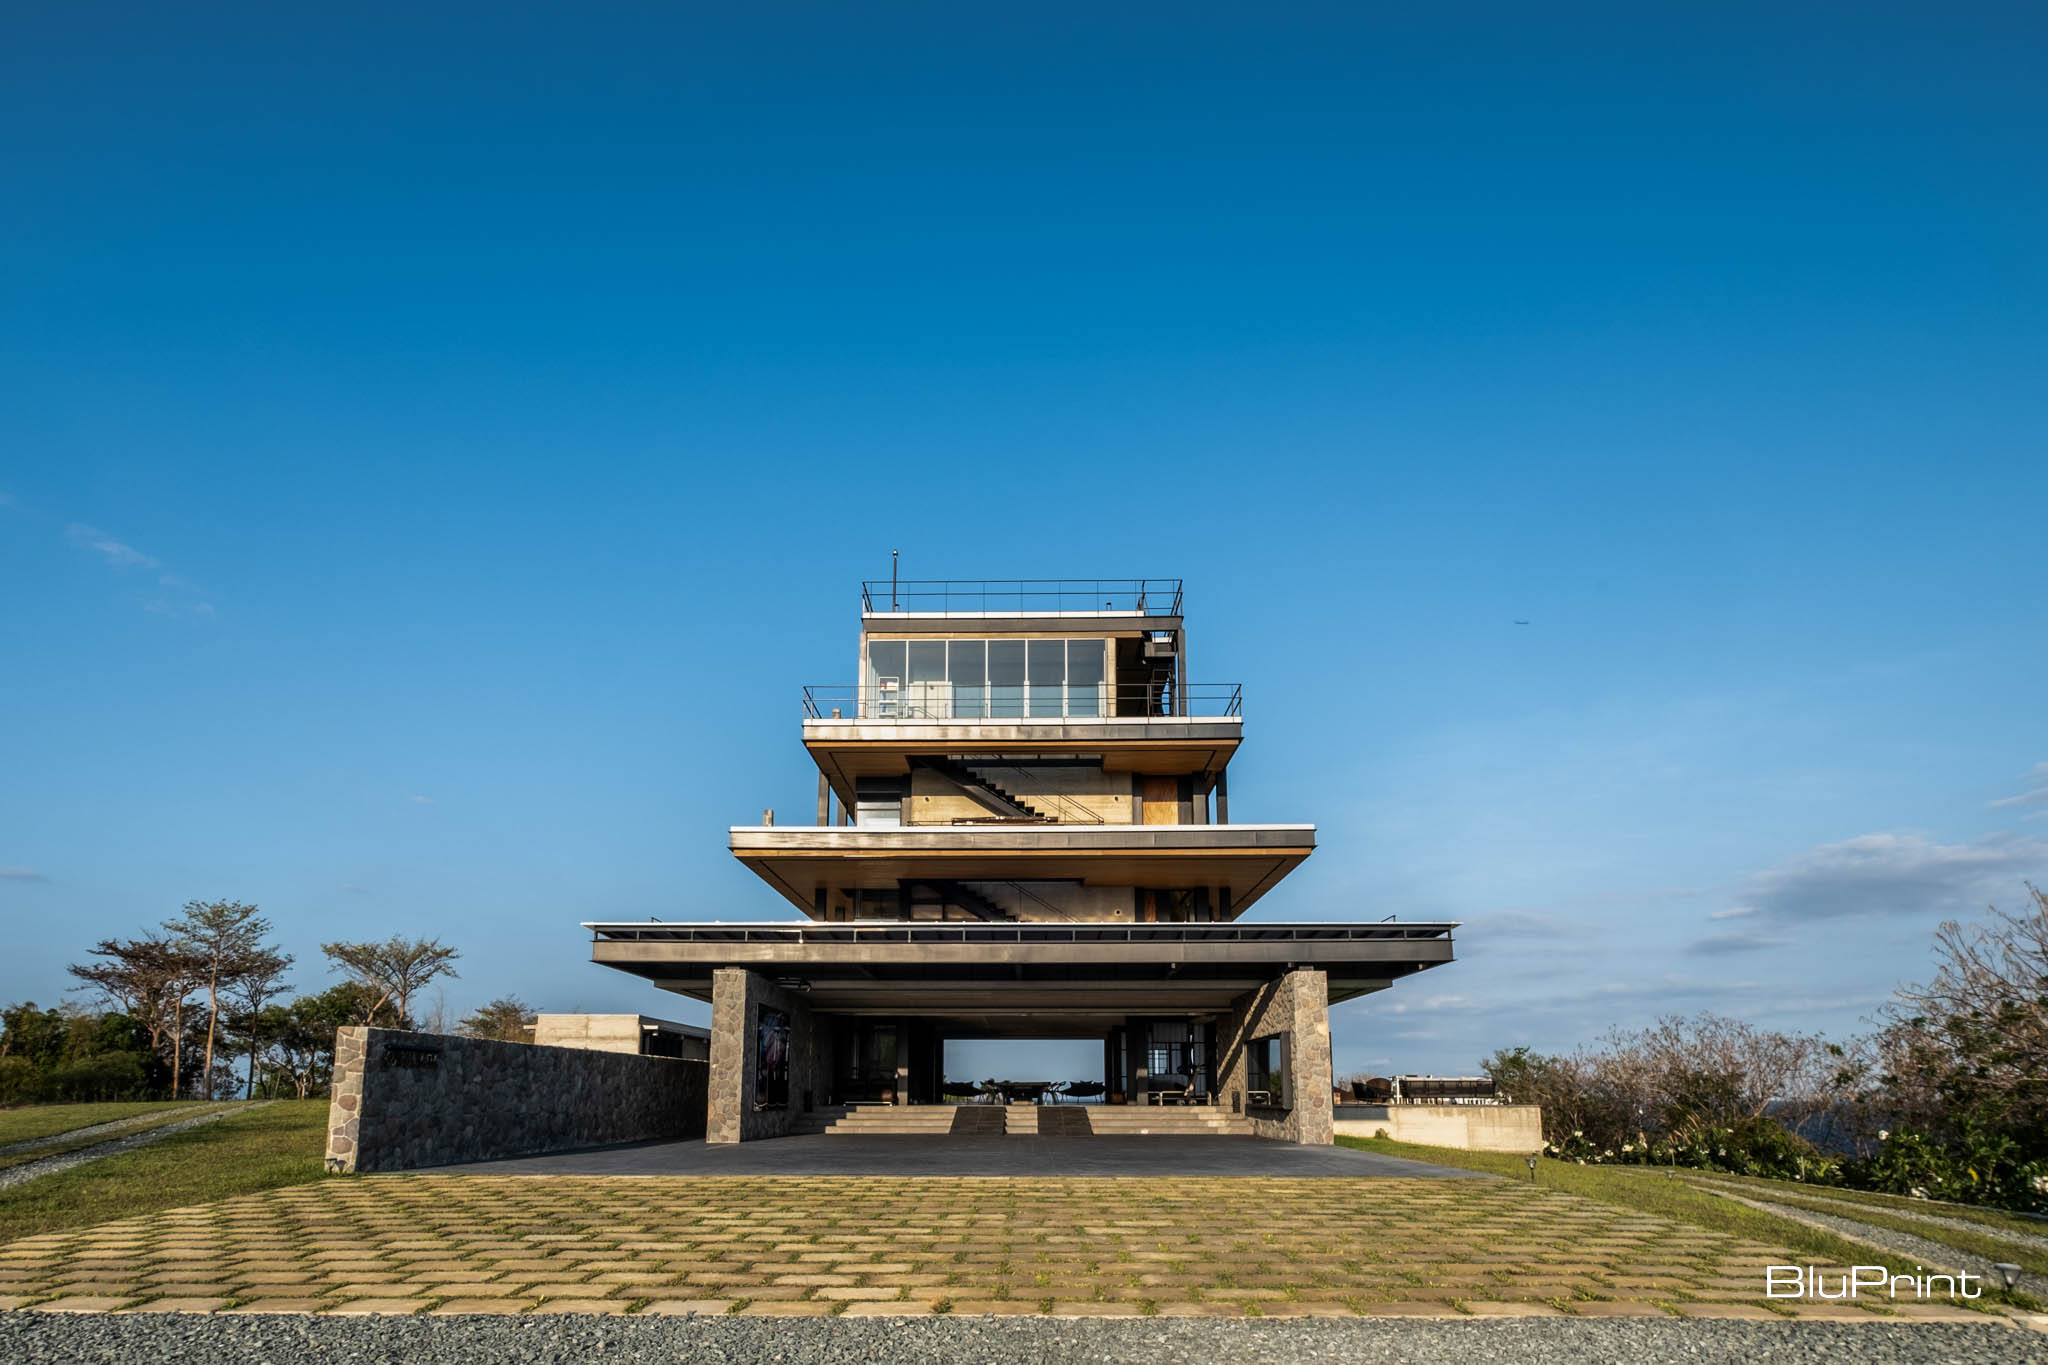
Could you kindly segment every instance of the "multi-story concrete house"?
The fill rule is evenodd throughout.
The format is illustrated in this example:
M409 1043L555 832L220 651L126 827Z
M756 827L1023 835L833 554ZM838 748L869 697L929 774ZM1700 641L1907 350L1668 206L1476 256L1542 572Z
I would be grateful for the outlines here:
M1227 777L1245 730L1238 686L1192 683L1180 580L865 583L855 683L805 689L802 739L819 772L814 825L765 822L730 830L731 852L807 918L773 923L593 923L595 960L713 1004L708 1135L725 1142L810 1130L851 1102L933 1105L941 1101L947 1039L1100 1039L1102 1097L1109 1106L1171 1105L1205 1110L1222 1127L1303 1142L1329 1142L1333 1117L1328 1007L1452 959L1452 924L1245 918L1316 846L1313 824L1231 822ZM1160 1113L1158 1127L1183 1126L1189 1115Z

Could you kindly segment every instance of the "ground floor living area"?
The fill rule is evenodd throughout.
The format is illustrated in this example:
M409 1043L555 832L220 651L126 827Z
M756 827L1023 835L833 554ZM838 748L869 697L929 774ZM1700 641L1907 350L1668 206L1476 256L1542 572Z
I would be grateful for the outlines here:
M728 966L713 972L706 1136L714 1144L846 1129L850 1116L866 1116L866 1132L1076 1136L1093 1133L1197 1132L1210 1114L1219 1132L1324 1145L1333 1137L1328 978L1322 970L1299 967L1253 983L1201 1010L1129 1010L1114 982L1090 983L1051 1008L960 1008L954 992L905 987L869 996L857 1009L829 1008L802 978ZM947 1082L944 1059L948 1040L993 1038L1099 1039L1100 1075L1001 1087Z

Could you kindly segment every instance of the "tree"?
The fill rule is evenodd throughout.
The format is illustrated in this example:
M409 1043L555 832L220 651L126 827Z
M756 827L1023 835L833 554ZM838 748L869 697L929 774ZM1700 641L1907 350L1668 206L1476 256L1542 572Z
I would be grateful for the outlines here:
M399 1022L389 1004L376 1005L366 987L345 981L316 996L299 996L287 1006L270 1006L263 1010L260 1032L278 1059L278 1067L291 1078L299 1098L305 1098L315 1089L324 1085L331 1072L336 1033L339 1027L361 1021L388 1027Z
M246 1022L249 1051L249 1063L245 1098L254 1098L258 1060L261 1049L261 1026L265 1002L283 993L289 986L280 979L295 959L266 948L260 948L246 956L228 987L230 1001L239 1007Z
M412 996L427 984L443 976L453 978L459 976L451 964L460 952L435 940L410 940L397 935L385 942L334 942L321 945L323 953L351 980L367 988L372 1001L361 1022L369 1022L372 1015L386 1004L393 1005L403 1027L410 1019L409 1008Z
M480 1007L458 1025L458 1031L466 1036L510 1042L528 1042L532 1040L531 1029L537 1018L536 1012L515 996L496 999Z
M1951 920L1940 925L1935 936L1936 973L1929 984L1902 987L1884 1012L1876 1046L1885 1104L1902 1120L1953 1140L1969 1129L2013 1134L2032 1157L2048 1157L2048 893L2029 883L2027 908L2016 913L1991 908L1988 919L1968 926Z
M258 915L257 907L234 901L201 902L196 900L187 902L180 917L165 923L164 930L183 946L198 966L199 984L207 991L208 1003L203 1089L207 1099L213 1096L215 1044L222 992L249 968L271 926Z
M175 1098L181 1089L184 1012L188 999L198 987L200 966L184 945L168 936L157 934L128 940L102 940L89 954L103 961L70 965L69 974L100 991L103 997L148 1031L151 1049L160 1053L168 1042L171 1059L171 1094Z

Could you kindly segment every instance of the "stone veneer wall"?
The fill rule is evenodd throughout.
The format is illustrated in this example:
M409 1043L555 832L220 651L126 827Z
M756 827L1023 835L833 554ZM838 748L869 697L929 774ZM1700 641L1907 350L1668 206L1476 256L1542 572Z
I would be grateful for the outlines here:
M821 1103L831 1085L830 1055L823 1027L826 1018L816 1014L802 995L779 987L758 973L739 968L721 968L714 972L706 1136L709 1142L738 1142L786 1135L805 1109L806 1099ZM757 1108L754 1103L757 1063L757 1024L762 1008L780 1010L790 1018L790 1061L789 1104L780 1107Z
M1257 1136L1309 1144L1332 1144L1334 1135L1330 1043L1326 973L1318 969L1296 969L1272 984L1238 998L1217 1028L1221 1063L1217 1088L1224 1108L1247 1115ZM1292 1106L1285 1109L1250 1109L1245 1105L1246 1081L1245 1046L1253 1039L1276 1034L1286 1034L1288 1059L1287 1097Z
M649 1140L697 1137L705 1132L706 1062L349 1026L338 1031L326 1158L330 1171L390 1171Z

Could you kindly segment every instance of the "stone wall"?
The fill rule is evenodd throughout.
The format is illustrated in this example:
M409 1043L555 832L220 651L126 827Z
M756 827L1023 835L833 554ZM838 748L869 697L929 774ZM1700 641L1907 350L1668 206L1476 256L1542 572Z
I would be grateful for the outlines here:
M338 1030L326 1157L332 1171L391 1171L648 1140L693 1138L705 1133L706 1062L358 1027Z
M787 1135L808 1103L822 1102L831 1084L831 1057L824 1017L816 1015L803 995L782 988L760 974L738 968L721 968L714 973L706 1137L711 1142L736 1142ZM755 1102L758 1061L757 1026L763 1008L783 1011L790 1020L790 1072L787 1105L758 1108Z
M1268 985L1238 998L1218 1028L1220 1102L1228 1111L1244 1113L1257 1136L1309 1144L1332 1144L1334 1135L1326 973L1318 969L1297 969ZM1245 1044L1270 1034L1287 1039L1287 1072L1284 1109L1248 1106Z
M1346 1136L1371 1137L1381 1133L1396 1141L1469 1150L1521 1153L1539 1152L1543 1145L1539 1107L1534 1105L1346 1104L1335 1109L1335 1132Z

